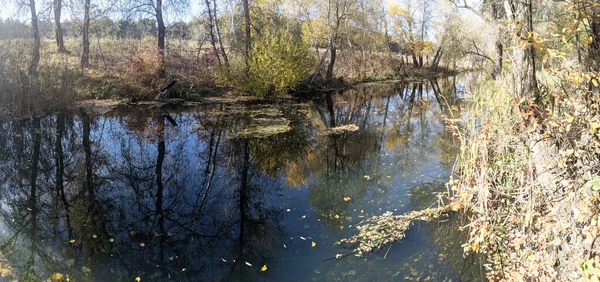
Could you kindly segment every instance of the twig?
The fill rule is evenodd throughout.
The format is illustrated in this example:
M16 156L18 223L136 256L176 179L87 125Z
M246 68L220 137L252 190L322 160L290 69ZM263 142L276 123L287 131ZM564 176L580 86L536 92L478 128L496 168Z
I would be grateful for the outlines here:
M384 256L384 261L386 259L389 252L393 244L390 244L389 247Z

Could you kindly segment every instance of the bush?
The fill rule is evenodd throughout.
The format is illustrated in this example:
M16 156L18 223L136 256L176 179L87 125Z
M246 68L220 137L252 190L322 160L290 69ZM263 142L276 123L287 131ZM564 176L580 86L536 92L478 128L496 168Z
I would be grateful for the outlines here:
M126 58L123 77L131 84L146 87L154 87L157 81L159 72L161 67L162 60L160 56L158 48L156 46L146 45L141 45L136 52Z
M280 95L285 93L294 88L299 81L305 78L315 63L314 59L308 47L302 43L301 39L295 36L286 30L274 31L267 30L254 39L247 79L245 81L238 78L244 77L244 63L237 64L228 70L221 69L217 74L217 81L225 85L233 87L244 92L260 96Z

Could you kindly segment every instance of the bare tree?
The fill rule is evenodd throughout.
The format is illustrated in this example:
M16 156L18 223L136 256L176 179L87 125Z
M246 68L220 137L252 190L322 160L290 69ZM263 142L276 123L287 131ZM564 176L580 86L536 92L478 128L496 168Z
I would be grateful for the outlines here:
M30 11L31 15L32 31L33 40L34 40L31 52L32 54L32 58L30 64L28 68L28 74L32 75L36 75L39 62L40 58L40 37L38 23L38 16L36 11L35 0L29 0Z
M210 36L211 42L211 44L219 65L221 64L221 59L218 51L216 45L216 40L214 32L214 27L213 14L211 10L211 1L209 0L205 0L205 2L207 9L208 16L208 20L207 25L208 23L208 29L207 27Z
M90 4L91 6L90 0L85 0L84 5L84 16L82 34L82 46L81 67L83 68L87 67L89 64L89 45L90 47L89 38L90 13Z
M339 38L340 27L343 23L348 17L350 9L354 4L354 0L328 0L328 11L327 15L328 23L330 27L330 38L329 42L330 50L330 59L326 75L326 80L330 80L333 78L334 70L334 66L336 61L337 53L337 42Z
M68 51L65 46L64 43L63 32L61 24L61 15L63 3L62 0L54 0L53 3L54 15L55 25L55 29L56 43L58 48L58 52L63 53L68 53Z
M246 72L246 76L248 75L249 71L250 56L251 48L251 29L250 12L249 1L247 0L242 0L245 22L245 52Z
M229 66L229 60L224 48L220 30L219 23L217 15L217 7L216 0L213 0L214 19L216 31L217 38L220 46L220 50L224 59L225 64L228 68Z
M166 46L166 28L164 18L164 13L167 11L177 14L183 11L189 4L188 0L176 0L163 3L163 0L125 0L120 4L125 15L128 16L137 15L142 17L147 16L153 17L156 21L158 30L157 35L157 46L159 55L161 60L161 64L164 64L164 58ZM164 75L164 65L160 67L159 75Z

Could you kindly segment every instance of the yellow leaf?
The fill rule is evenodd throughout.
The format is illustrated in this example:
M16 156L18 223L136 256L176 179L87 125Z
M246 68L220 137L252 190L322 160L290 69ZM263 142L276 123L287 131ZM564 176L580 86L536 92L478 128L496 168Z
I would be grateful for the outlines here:
M110 238L109 241L110 243L114 243L114 239L112 238Z
M264 266L260 269L261 272L265 272L267 270L267 266L266 265L262 265Z
M135 280L136 282L140 282L141 280L141 278L140 277L136 277Z
M140 247L145 247L145 243L140 243L140 245L139 243Z
M315 247L316 245L315 241L314 243L313 241L311 244L311 247Z
M342 199L346 202L350 201L352 199L349 197L345 197Z
M74 239L72 239L68 242L72 244L76 242Z
M334 217L337 219L341 218L340 217L337 213Z
M63 277L64 276L60 273L55 273L52 275L52 279L58 281L62 279Z

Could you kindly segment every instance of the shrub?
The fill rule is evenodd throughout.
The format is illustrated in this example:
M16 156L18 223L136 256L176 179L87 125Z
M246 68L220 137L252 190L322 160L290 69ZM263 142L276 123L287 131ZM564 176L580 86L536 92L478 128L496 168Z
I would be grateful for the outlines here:
M157 80L162 62L157 46L143 45L137 48L138 50L126 58L124 66L124 73L123 77L131 84L146 87L153 87Z
M217 82L235 88L244 92L260 96L280 95L286 93L290 90L301 80L305 78L314 65L314 59L307 45L303 44L301 39L295 36L287 30L280 30L272 31L268 30L254 38L251 56L250 65L248 69L248 75L245 81L238 78L245 76L244 72L243 63L233 65L229 70L222 69L216 73Z

